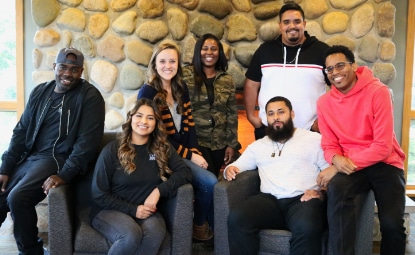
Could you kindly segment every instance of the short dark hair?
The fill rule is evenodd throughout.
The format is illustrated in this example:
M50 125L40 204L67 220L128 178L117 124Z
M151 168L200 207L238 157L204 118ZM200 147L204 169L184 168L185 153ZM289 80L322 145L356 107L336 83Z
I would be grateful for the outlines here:
M280 96L276 96L272 98L266 103L265 109L267 109L268 105L273 102L279 102L281 101L285 103L285 104L289 109L291 111L293 110L291 102L287 98Z
M299 4L292 2L290 2L282 6L279 12L279 17L280 21L283 14L287 11L291 10L298 11L300 12L303 19L303 20L305 19L305 15L303 10Z
M343 54L349 62L355 63L355 57L353 53L348 47L341 45L333 45L326 50L324 54L324 59L325 59L330 55L336 54L339 53Z

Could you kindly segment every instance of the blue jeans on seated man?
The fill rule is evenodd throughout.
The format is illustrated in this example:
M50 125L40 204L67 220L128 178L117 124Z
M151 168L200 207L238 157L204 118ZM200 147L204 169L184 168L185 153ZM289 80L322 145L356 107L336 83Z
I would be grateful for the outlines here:
M57 167L54 158L41 158L29 157L24 161L18 165L9 177L8 183L5 191L0 194L0 227L10 210L13 221L13 229L14 235L20 255L26 254L31 255L43 255L43 241L38 236L37 220L38 221L35 206L47 196L43 193L42 185L49 176L55 174Z
M237 255L241 254L248 255L256 255L259 251L260 244L259 231L265 229L273 229L288 230L292 232L292 236L290 240L290 254L301 255L321 255L322 251L322 236L327 226L326 211L326 203L321 200L316 198L305 202L300 202L301 195L292 198L278 199L271 194L262 193L249 197L244 201L236 205L232 208L228 217L228 236L230 252L231 255Z
M405 254L406 235L404 225L405 195L405 183L403 170L388 164L381 162L358 171L350 175L342 173L338 173L333 177L329 183L327 192L328 206L328 219L331 244L334 254L340 254L345 255L354 254L355 242L355 233L360 230L355 228L356 222L354 199L356 195L364 192L368 192L371 188L374 192L377 205L380 224L380 228L382 235L380 254L388 254L401 255Z
M213 198L213 194L214 186L218 181L217 177L211 172L207 170L202 168L191 161L186 159L183 159L190 168L193 176L192 183L193 188L195 193L194 210L194 217L193 221L195 225L201 226L207 221L212 229L214 228L214 221Z
M157 212L146 219L137 219L118 211L112 210L102 210L93 218L92 223L93 227L105 237L112 245L107 254L112 255L127 254L136 255L140 254L145 255L157 254L166 232L166 228L164 220L161 214Z

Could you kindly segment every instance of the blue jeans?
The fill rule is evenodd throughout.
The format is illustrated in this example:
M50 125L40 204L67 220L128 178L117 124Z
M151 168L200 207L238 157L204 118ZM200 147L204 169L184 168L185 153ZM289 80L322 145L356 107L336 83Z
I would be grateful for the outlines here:
M102 210L93 218L92 223L93 227L105 237L112 245L107 254L112 255L127 254L136 255L141 254L146 255L157 254L166 232L166 228L164 220L161 214L157 212L148 218L146 219L137 219L118 211L112 210Z
M237 204L232 208L228 217L228 234L230 253L232 255L237 255L241 254L248 255L258 255L260 243L259 232L263 229L282 229L292 231L292 236L290 240L290 254L299 255L320 255L322 250L322 243L321 239L326 226L326 203L319 199L312 199L306 202L300 202L301 195L291 198L281 199L277 199L271 194L260 193L260 194L249 197L241 203Z
M56 174L57 165L53 158L34 159L32 156L19 164L9 177L8 184L5 191L0 193L0 227L4 220L8 211L10 211L14 223L13 226L14 235L20 255L27 254L33 255L43 254L43 242L38 236L37 220L38 220L35 206L46 197L41 186L50 175Z
M214 185L218 182L217 178L214 174L207 170L202 168L189 160L183 159L190 168L193 176L192 183L194 190L195 194L194 209L194 218L193 220L194 224L201 226L207 221L213 230L214 226L214 221L213 198L213 193Z
M331 246L335 254L340 254L345 255L354 254L355 241L356 225L356 218L354 204L354 197L363 192L367 192L371 189L373 190L378 209L378 213L382 237L380 254L388 254L401 255L405 254L406 237L404 225L405 193L405 183L403 170L388 164L382 163L378 163L349 175L338 173L329 182L327 194L328 202L328 218Z

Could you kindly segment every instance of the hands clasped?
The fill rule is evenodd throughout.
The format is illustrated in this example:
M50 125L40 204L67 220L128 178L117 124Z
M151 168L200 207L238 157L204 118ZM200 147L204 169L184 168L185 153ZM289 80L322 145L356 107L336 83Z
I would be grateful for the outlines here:
M338 155L334 155L336 156L333 156L332 161L333 165L335 166L338 171L348 175L352 174L357 171L357 167L351 159L343 156Z

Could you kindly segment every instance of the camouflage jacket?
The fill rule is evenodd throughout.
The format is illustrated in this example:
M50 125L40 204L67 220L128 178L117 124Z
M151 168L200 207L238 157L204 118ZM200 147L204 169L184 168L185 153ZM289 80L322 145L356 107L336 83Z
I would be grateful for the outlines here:
M238 150L241 148L237 138L238 118L235 94L235 85L232 76L226 72L218 71L214 83L214 101L211 107L209 102L206 87L202 86L199 98L194 95L195 88L194 84L193 71L193 66L187 66L183 68L184 80L188 86L191 100L193 118L195 122L197 136L199 145L214 150L222 149L228 146Z

